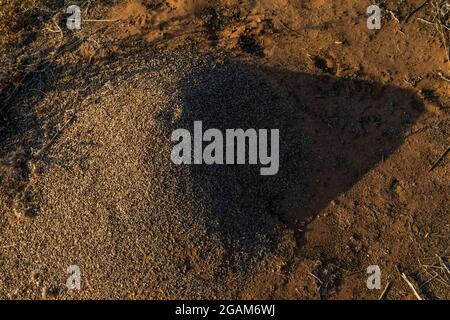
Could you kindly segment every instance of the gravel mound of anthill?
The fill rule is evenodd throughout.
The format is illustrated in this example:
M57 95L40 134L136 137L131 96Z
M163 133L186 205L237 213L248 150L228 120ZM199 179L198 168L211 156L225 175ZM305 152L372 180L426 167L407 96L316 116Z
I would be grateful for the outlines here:
M10 290L23 296L40 294L33 289L13 286L29 281L30 274L37 272L43 284L59 294L64 294L65 271L69 265L79 265L82 273L87 297L201 298L234 297L233 288L239 289L256 267L261 268L267 256L281 256L283 261L294 254L295 242L291 232L279 218L279 214L283 192L291 183L302 183L287 173L294 167L299 171L301 164L302 137L287 130L294 109L289 100L277 93L265 79L264 73L248 62L241 62L222 53L198 55L188 48L166 52L130 53L119 59L89 69L90 78L75 66L72 73L65 71L44 95L28 99L34 103L33 114L18 111L16 120L23 123L16 131L27 137L23 152L36 156L26 166L27 181L12 201L17 217L3 232L19 246L11 248L11 256L18 254L22 263L18 266L14 261L6 259L2 268L9 271ZM259 166L245 165L175 165L170 158L172 148L171 133L179 127L192 131L194 121L202 121L204 128L280 129L280 170L276 176L261 176Z

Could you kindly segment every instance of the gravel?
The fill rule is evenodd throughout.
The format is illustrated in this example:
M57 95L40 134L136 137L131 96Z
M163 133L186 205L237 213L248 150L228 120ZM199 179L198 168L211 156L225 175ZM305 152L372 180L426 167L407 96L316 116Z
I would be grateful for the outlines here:
M80 265L83 289L75 297L82 298L233 298L256 270L263 268L267 257L277 256L286 261L292 257L295 244L292 233L280 219L282 194L292 183L301 183L288 174L289 168L302 166L299 155L304 143L300 135L289 136L288 124L293 112L293 105L279 93L275 94L264 73L249 62L240 61L224 52L199 54L192 47L185 48L162 52L131 52L109 64L97 66L89 81L78 80L86 77L82 70L71 79L66 71L54 85L61 90L50 90L37 101L36 110L41 110L40 132L28 146L30 153L46 145L59 129L64 129L42 156L32 161L37 169L31 172L21 192L29 192L38 211L31 219L16 219L4 227L4 238L15 244L5 251L0 287L14 297L39 297L48 286L62 298L70 298L75 295L64 287L68 265ZM203 128L280 128L280 173L272 177L259 176L259 166L217 165L175 166L170 160L171 147L170 136L175 128L192 129L195 120L203 120ZM30 275L37 272L43 276L42 289L28 285Z

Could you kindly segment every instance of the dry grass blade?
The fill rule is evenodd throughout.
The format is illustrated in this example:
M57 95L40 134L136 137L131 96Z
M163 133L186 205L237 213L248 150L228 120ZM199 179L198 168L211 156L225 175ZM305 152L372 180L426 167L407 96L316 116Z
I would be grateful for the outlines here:
M447 63L450 64L450 49L448 44L447 27L446 23L444 20L447 13L443 13L445 9L443 7L447 8L449 7L440 0L436 0L434 5L436 14L436 27L441 36L444 48L445 48L446 52Z
M438 165L443 159L450 150L450 145L449 145L440 156L432 165L429 170L429 172L430 172L435 169Z
M450 271L446 263L443 258L437 255L437 256L439 260L440 264L444 270L445 270L448 275L450 275Z
M406 282L411 289L414 294L418 300L424 300L419 294L412 283L411 283L407 277L403 272L401 275L402 279Z
M392 282L390 281L389 281L382 292L381 295L380 295L378 300L383 300L385 297L390 287Z
M447 77L440 72L438 72L438 76L443 80L449 82L450 82L450 78Z
M409 13L405 19L405 23L407 23L410 18L416 13L422 9L427 3L429 3L430 0L425 0L422 4L411 12Z

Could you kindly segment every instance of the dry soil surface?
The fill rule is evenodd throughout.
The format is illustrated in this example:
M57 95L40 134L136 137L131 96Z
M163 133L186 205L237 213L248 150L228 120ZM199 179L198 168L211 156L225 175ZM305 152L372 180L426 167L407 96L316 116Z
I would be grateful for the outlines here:
M37 1L7 2L0 7L4 20L0 25L4 31L0 78L1 97L0 116L0 297L12 299L188 299L378 299L386 287L383 299L417 299L402 273L423 299L450 299L449 131L450 71L448 57L449 4L444 1L430 1L416 11L423 1L382 2L382 29L370 30L366 27L368 1L323 1L295 0L257 1L145 0L79 2L83 19L109 21L83 21L81 31L66 30L63 3ZM170 161L172 130L190 128L200 119L205 128L276 128L280 130L280 172L274 176L261 176L256 166L177 166ZM67 290L67 268L74 264L81 268L81 290ZM382 289L367 289L368 266L380 266Z

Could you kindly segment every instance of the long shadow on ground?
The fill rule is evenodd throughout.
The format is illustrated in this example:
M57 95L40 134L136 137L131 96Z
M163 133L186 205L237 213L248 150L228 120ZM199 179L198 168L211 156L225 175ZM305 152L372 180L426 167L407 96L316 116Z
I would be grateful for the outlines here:
M274 231L281 222L296 231L305 219L312 219L331 201L347 190L380 161L386 158L402 144L404 135L423 111L423 105L412 92L393 86L387 86L366 81L345 79L332 76L319 76L286 71L254 65L226 59L224 63L210 68L200 67L180 81L183 114L174 127L188 129L193 132L193 121L202 121L203 129L216 128L223 132L227 129L280 129L280 170L276 176L261 176L259 172L260 166L238 165L192 165L185 177L186 186L191 185L195 194L201 195L205 208L197 209L209 216L210 228L221 235L226 245L244 252L250 256L259 252L256 248L269 237L274 244L277 240ZM297 240L301 244L301 235L296 233Z
M202 121L204 130L211 128L224 129L280 129L280 170L275 176L260 176L260 165L197 165L185 166L179 179L180 189L188 197L196 197L201 205L185 209L198 214L212 234L218 235L228 252L231 265L243 270L251 270L251 264L277 245L280 229L287 227L293 230L300 245L302 236L295 231L304 220L313 218L331 201L358 181L360 177L393 152L402 144L404 136L423 111L423 105L412 92L393 86L387 86L370 82L292 72L229 59L219 60L212 56L212 63L194 64L191 71L179 80L174 99L178 104L169 106L159 119L167 128L167 143L171 144L170 137L173 129L182 128L193 130L194 121ZM57 118L61 117L60 123L64 123L64 104L57 104L58 109L53 115L50 107L43 113L50 116L35 116L33 106L55 89L55 80L42 87L42 81L29 81L7 107L2 109L4 119L1 146L7 146L12 141L25 147L26 154L41 147L47 136L52 136ZM89 95L91 91L83 91L87 86L100 88L104 83L94 81L87 74L105 72L99 64L90 71L79 70L78 66L52 69L55 77L67 78L67 69L75 75L66 81L68 88L80 93L79 99ZM128 68L124 66L117 70L106 62L107 75L112 76L157 71ZM167 153L167 165L173 165ZM51 123L43 123L48 117Z

